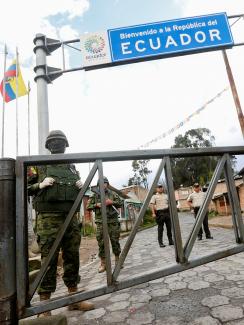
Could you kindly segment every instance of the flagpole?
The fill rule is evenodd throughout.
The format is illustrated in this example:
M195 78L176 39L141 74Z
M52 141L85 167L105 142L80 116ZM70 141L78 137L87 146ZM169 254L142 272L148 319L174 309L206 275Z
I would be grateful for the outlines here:
M16 82L16 158L18 155L18 77L19 73L18 68L19 62L18 58L19 52L18 54L18 49L16 46L16 80L15 78Z
M28 155L30 155L30 92L31 88L30 87L30 81L28 81Z
M5 83L6 85L5 81L6 65L7 51L7 47L5 43L4 50L4 66L3 83L3 97L2 114L2 147L1 156L3 159L4 155L4 133L5 119Z

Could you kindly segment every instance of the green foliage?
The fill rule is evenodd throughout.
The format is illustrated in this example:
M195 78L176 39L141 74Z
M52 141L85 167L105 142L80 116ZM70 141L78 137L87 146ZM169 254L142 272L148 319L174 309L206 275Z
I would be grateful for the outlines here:
M196 129L193 129L189 130L182 136L183 135L178 135L175 139L175 143L173 147L174 148L180 148L184 147L189 148L210 147L212 147L213 143L215 139L214 136L211 135L211 131L209 129L205 128L200 128Z
M145 228L152 227L152 226L156 225L155 217L154 219L152 216L151 208L150 210L149 207L146 211L145 215L144 215L142 227Z
M87 223L86 223L82 229L82 236L86 236L91 237L95 235L96 234L96 230L95 229L91 224Z
M209 219L213 218L217 216L218 216L218 211L212 210L208 212L208 215Z
M217 157L204 156L195 158L197 157L178 158L172 159L172 172L174 184L176 188L180 187L181 185L186 186L190 186L195 182L199 182L202 186L210 181L214 171L217 164ZM211 134L210 130L205 128L199 128L197 129L192 129L188 131L183 135L178 135L175 139L175 143L171 148L195 148L212 147L214 143L214 138Z
M128 182L128 186L135 185L142 185L145 187L143 188L148 188L148 176L152 171L147 168L149 161L150 160L134 160L132 163L132 167L134 175L133 177L129 178Z

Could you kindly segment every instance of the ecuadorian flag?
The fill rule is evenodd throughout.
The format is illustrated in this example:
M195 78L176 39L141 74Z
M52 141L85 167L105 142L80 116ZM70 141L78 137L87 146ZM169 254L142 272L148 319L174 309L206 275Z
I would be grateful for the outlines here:
M16 99L16 97L20 97L26 95L28 92L25 85L20 69L18 64L18 68L17 70L16 60L14 60L11 65L5 73L5 97L4 99L6 103L12 100ZM3 88L3 79L0 85L0 90L3 96L4 91ZM18 77L17 75L18 72Z

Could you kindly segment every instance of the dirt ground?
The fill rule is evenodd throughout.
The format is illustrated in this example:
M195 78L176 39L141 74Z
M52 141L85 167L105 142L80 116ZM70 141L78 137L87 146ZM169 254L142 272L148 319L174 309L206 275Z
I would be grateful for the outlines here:
M83 236L81 240L80 249L80 265L83 266L90 263L95 259L97 258L98 251L98 247L95 235L94 237L88 236L90 237L85 237ZM57 271L57 275L58 277L62 277L63 275L63 264L62 255L60 252L58 263Z
M232 216L228 215L229 216L220 216L209 219L209 225L215 227L219 227L226 228L230 229L233 228ZM243 220L244 223L244 216L242 216Z
M94 260L96 258L97 258L98 251L98 247L96 237L85 237L83 236L81 240L80 251L80 264L83 265L88 264Z

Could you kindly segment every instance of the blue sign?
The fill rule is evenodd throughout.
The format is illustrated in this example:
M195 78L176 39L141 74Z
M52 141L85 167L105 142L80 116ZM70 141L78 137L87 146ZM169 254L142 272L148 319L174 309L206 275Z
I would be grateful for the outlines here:
M205 51L203 50L225 47L229 47L233 45L233 40L228 20L226 13L215 14L167 21L126 27L108 30L108 36L110 45L111 57L112 62L142 58L163 55L167 55L195 51Z

